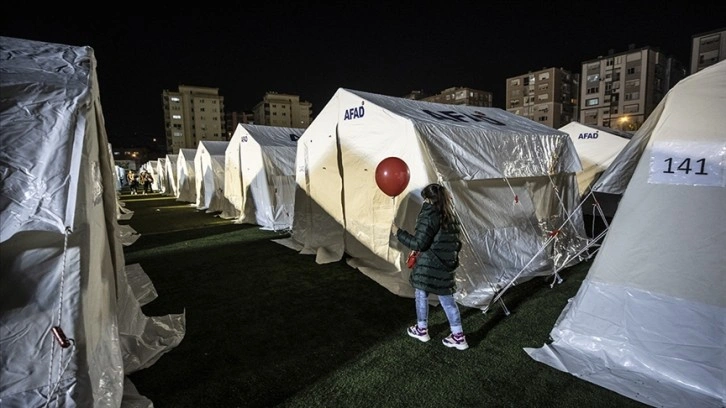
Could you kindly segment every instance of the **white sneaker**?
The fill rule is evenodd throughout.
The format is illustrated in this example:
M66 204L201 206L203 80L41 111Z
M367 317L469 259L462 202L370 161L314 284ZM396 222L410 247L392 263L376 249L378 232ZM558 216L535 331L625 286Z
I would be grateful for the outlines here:
M455 348L459 350L464 350L468 348L468 345L466 341L465 335L462 333L453 334L453 333L448 336L441 341L447 347L451 347Z
M422 329L420 328L416 325L409 327L407 330L408 335L419 340L423 342L427 342L431 339L426 328Z

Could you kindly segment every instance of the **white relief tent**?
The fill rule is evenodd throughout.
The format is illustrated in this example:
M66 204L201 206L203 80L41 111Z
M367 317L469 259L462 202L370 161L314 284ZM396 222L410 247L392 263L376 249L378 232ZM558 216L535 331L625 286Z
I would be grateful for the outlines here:
M228 141L209 141L205 140L199 142L194 160L196 200L195 205L198 210L205 210L209 213L221 211L224 206L225 197L223 192L225 176L225 152L229 143Z
M457 270L457 301L464 305L483 309L514 284L539 276L551 276L564 266L581 260L570 257L586 245L581 213L577 211L578 195L575 173L581 169L577 154L567 134L500 109L438 104L340 88L299 139L296 158L296 191L293 227L290 239L278 241L303 253L315 253L317 263L337 262L347 253L347 262L395 294L413 296L404 262L407 251L390 236L392 221L411 231L421 205L420 190L431 182L441 182L451 191L464 231L460 266ZM400 157L410 168L410 180L405 190L393 199L377 187L375 176L377 166L384 158Z
M239 124L233 135L225 152L225 164L224 195L229 205L224 208L219 216L224 219L235 219L239 217L241 213L243 196L242 187L242 178L240 158L240 143L241 135L238 135L240 125Z
M166 157L161 157L157 159L156 174L155 183L156 181L158 193L165 194L168 192L168 184L166 172Z
M116 187L117 191L121 191L122 190L124 186L128 184L127 179L128 170L120 166L116 165L114 165L116 173Z
M196 189L195 166L195 157L198 149L180 148L177 156L176 169L177 179L177 189L176 200L179 201L192 203L196 203Z
M603 129L591 127L574 121L558 129L569 134L572 140L581 162L582 170L576 174L580 195L583 196L587 193L591 185L597 178L613 161L626 145L629 141L629 139L607 131Z
M137 297L125 263L117 216L116 173L106 134L96 70L97 62L92 48L0 37L0 91L3 101L0 111L0 186L0 261L2 265L0 292L0 400L3 406L119 407L128 398L150 407L150 401L134 394L134 388L126 375L151 365L182 340L184 332L184 315L148 317L141 312L141 304L150 299Z
M287 230L292 228L296 182L295 166L297 141L305 129L247 124L239 124L230 142L226 155L225 163L227 177L225 186L225 195L233 207L222 215L231 218L236 218L235 223L258 224L262 229L277 230Z
M166 180L167 184L165 193L172 196L177 197L179 193L178 191L177 172L177 168L178 154L166 154L165 170Z
M579 290L562 312L550 334L552 341L540 348L524 349L533 359L646 404L659 407L724 407L726 403L726 386L724 382L726 333L726 216L726 132L726 61L709 67L682 80L669 91L610 168L600 178L593 189L623 195L599 253Z

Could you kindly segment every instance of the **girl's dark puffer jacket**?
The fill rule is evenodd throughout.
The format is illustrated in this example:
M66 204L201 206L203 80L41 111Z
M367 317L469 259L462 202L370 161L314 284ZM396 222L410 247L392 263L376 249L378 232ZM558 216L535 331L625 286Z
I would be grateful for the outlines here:
M441 226L441 215L432 204L424 202L417 218L414 236L399 227L396 237L402 244L411 249L421 251L410 276L410 282L413 287L437 295L449 295L455 292L454 270L458 267L458 254L461 244L459 238L460 229L456 222L444 230Z

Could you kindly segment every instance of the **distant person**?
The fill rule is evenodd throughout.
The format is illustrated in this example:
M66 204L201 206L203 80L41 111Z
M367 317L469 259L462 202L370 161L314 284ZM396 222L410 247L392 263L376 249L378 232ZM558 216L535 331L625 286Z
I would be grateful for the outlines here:
M149 193L149 194L153 193L152 185L153 181L153 178L151 174L145 171L144 176L145 174L143 185L144 194Z
M433 183L426 186L421 193L424 202L416 220L415 231L413 235L393 224L391 228L392 234L404 245L412 250L421 251L411 272L409 280L415 291L415 299L417 324L407 329L408 335L423 342L431 340L428 331L429 294L437 295L449 322L451 334L442 340L444 346L465 350L468 346L463 330L460 312L453 295L455 291L454 271L458 266L458 252L461 246L459 238L460 229L448 191L442 185Z
M138 176L135 172L131 171L128 174L129 181L129 185L132 196L133 195L137 194L138 185L139 183Z

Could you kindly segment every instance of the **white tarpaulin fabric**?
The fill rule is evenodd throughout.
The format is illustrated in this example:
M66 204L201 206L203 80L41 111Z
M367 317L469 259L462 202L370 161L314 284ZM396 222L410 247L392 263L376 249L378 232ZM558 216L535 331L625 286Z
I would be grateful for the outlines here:
M166 173L166 157L162 158L158 158L157 161L155 182L157 186L158 192L162 194L166 194L169 190L168 189L168 185Z
M184 315L148 318L142 314L139 301L125 271L123 249L117 217L116 173L108 144L101 106L94 51L89 47L80 47L0 37L0 92L3 101L0 107L0 186L0 261L2 265L0 291L0 403L9 407L120 407L124 396L125 375L153 364L161 355L180 342L184 334ZM144 397L135 396L137 402L144 402Z
M195 166L195 157L198 149L183 148L179 150L176 164L177 168L177 191L176 200L179 201L192 203L196 203L196 189Z
M575 211L579 196L574 174L581 169L578 156L567 134L499 109L437 104L343 89L339 89L299 140L296 159L296 181L295 214L291 239L285 244L300 251L317 253L316 262L323 263L341 260L345 251L350 257L347 262L398 295L413 296L404 262L407 251L389 233L393 221L411 231L422 202L419 191L431 182L441 182L451 191L464 231L464 243L457 272L457 300L464 305L486 309L496 295L513 283L553 274L558 267L573 261L570 257L586 244L581 212ZM393 156L403 159L410 169L410 182L402 193L392 198L382 192L375 182L376 167L383 159Z
M224 196L223 190L225 181L225 152L229 143L228 141L200 141L198 145L194 161L195 174L196 208L199 210L205 210L209 213L221 211L225 207L224 203L227 199Z
M220 217L226 219L231 219L238 218L241 212L242 204L242 178L240 158L240 143L241 135L237 135L239 131L239 124L233 135L225 152L225 174L224 195L227 200L228 206L221 211Z
M550 334L553 341L538 349L525 349L536 360L649 405L660 407L726 407L724 375L726 371L726 250L726 167L726 62L720 62L681 81L668 93L646 123L648 132L635 133L642 150L628 160L637 163L631 177L620 183L627 186L606 238L581 288L562 313Z
M165 171L167 184L166 187L166 194L178 197L179 193L178 191L177 174L177 168L178 154L167 154L166 157L166 173Z
M630 140L596 181L590 189L594 192L618 196L622 196L635 170L637 164L647 144L655 126L660 118L665 104L660 103L654 110Z
M625 138L601 129L590 127L577 122L571 122L558 130L560 130L569 134L572 140L581 162L582 170L576 174L579 189L581 196L586 194L594 180L608 167L627 144L630 140Z
M295 178L295 166L297 141L305 129L244 124L239 124L231 140L226 153L225 164L229 182L225 184L225 195L233 207L221 216L228 218L236 218L235 222L261 225L261 229L278 230L291 229L294 216Z

